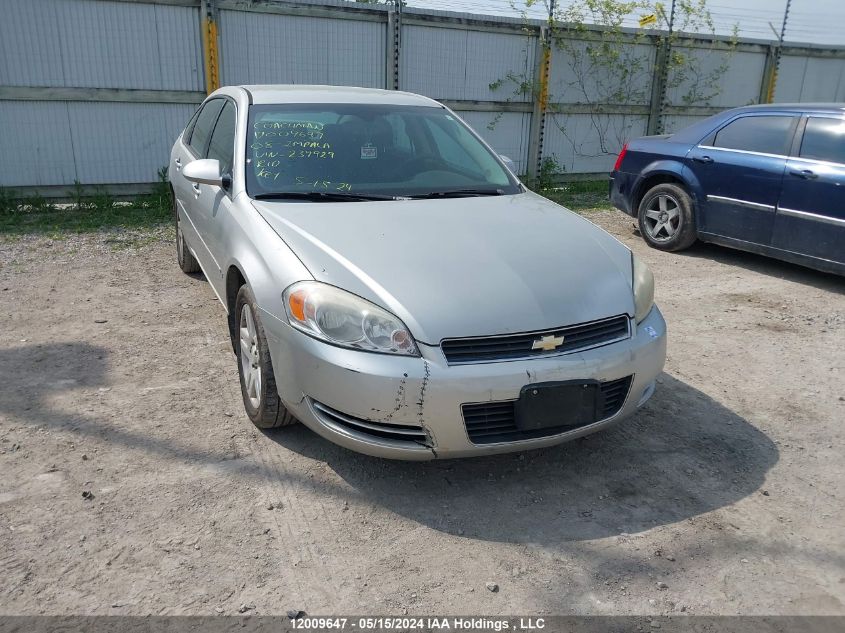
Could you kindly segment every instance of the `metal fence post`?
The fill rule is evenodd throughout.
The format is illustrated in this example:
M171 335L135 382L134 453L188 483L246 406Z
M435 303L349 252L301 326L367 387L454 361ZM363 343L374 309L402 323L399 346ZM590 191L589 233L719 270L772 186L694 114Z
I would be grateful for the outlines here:
M648 123L647 126L647 134L652 135L660 133L662 126L662 117L663 101L665 97L667 75L666 70L668 58L669 47L667 39L663 37L657 37L654 44L656 49L654 67L652 78L652 88L650 97Z
M668 34L661 38L655 61L656 74L653 83L652 100L648 126L649 134L662 134L664 130L664 117L667 104L667 93L669 66L676 9L676 0L672 0L668 24Z
M205 79L206 93L210 94L220 87L220 63L216 0L201 0L201 10L200 14L201 24L201 35L204 60Z
M785 7L784 15L781 29L776 45L773 50L770 46L770 55L767 54L766 67L769 72L765 76L767 79L766 92L764 97L761 89L761 101L771 104L774 100L774 95L776 87L785 34L791 5L791 0L787 0Z
M767 48L758 100L759 103L770 103L773 95L776 75L778 58L776 45L769 45Z
M385 87L389 90L399 90L400 86L400 61L401 39L401 0L395 0L388 6L386 37L387 35L386 56L386 66Z
M540 173L543 156L543 148L545 121L548 102L548 89L551 61L551 29L547 27L540 27L535 48L535 65L533 83L536 89L533 93L534 100L529 129L527 175L531 178L537 178Z

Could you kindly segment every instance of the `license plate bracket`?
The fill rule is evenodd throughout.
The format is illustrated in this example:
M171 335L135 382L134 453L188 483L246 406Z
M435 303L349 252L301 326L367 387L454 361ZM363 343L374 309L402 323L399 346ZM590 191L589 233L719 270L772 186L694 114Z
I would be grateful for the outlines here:
M598 420L599 401L600 397L599 382L595 380L573 380L530 384L523 387L515 407L515 419L517 428L524 431L530 431L555 427L576 428L593 423Z

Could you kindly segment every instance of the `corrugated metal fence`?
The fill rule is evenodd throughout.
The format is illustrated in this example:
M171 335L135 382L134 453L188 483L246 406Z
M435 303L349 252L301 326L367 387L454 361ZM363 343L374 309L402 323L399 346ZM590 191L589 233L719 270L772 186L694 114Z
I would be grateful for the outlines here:
M587 106L591 78L578 77L570 53L553 46L548 73L550 103L544 116L533 91L519 91L520 80L536 84L543 73L543 22L433 11L371 4L292 4L270 0L0 0L0 187L63 196L69 184L108 185L115 193L130 193L155 180L157 170L166 163L170 145L207 91L202 36L203 12L212 10L217 25L221 83L319 83L402 89L431 96L450 105L498 151L512 157L523 172L532 171L543 157L552 157L569 174L609 171L622 138L651 132L659 115L668 131L723 108L757 102L765 93L765 79L775 48L764 42L742 41L727 58L719 41L687 40L680 42L686 53L699 56L701 73L728 60L728 67L719 80L721 91L706 106L690 103L685 82L669 88L662 109L653 90L623 103L602 104L601 113ZM775 101L845 101L845 51L806 46L783 48ZM632 53L642 57L642 81L648 86L655 80L658 50L654 39L631 44Z

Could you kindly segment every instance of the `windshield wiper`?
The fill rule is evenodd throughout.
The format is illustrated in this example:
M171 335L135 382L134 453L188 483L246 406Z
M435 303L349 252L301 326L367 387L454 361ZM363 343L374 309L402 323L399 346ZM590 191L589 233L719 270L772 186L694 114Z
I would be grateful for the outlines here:
M491 188L489 189L462 189L431 192L417 195L409 196L414 199L443 198L449 198L483 196L496 196L505 194L504 190Z
M309 192L274 192L257 194L253 198L257 200L282 200L286 199L297 200L306 200L320 202L333 202L370 201L395 200L395 196L337 192L311 191Z

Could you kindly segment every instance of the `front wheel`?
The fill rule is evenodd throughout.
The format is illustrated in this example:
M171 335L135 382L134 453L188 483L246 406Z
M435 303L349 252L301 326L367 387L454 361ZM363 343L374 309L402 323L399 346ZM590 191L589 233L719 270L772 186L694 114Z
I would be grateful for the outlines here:
M254 297L248 286L243 285L237 295L235 309L238 339L238 365L241 389L245 410L251 421L259 428L267 429L290 425L297 421L284 406L278 396L273 368L264 331L258 313Z
M680 251L692 245L697 240L692 200L687 192L679 185L664 183L652 187L641 200L638 211L638 219L640 231L646 242L653 248L668 251Z

